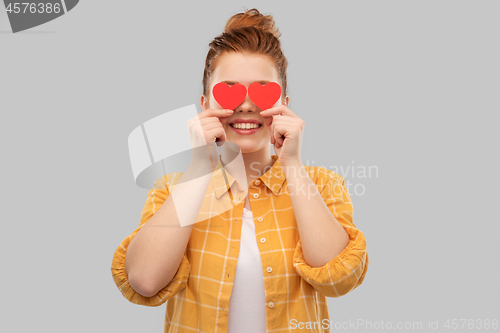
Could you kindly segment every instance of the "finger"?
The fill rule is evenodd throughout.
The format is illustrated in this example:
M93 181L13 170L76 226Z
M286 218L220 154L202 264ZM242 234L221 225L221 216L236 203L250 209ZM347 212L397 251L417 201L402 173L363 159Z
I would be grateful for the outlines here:
M199 120L199 124L203 127L201 128L208 128L206 127L212 125L212 126L217 124L221 122L216 118L211 117L209 118L203 118Z
M215 129L211 130L211 134L216 138L215 142L216 142L218 146L222 146L223 143L226 142L226 135L224 130L222 126L221 127L213 128Z
M231 116L234 112L233 110L225 109L207 109L203 111L199 114L200 119L201 118L214 117L220 118L221 117L226 117Z
M274 144L276 143L278 138L279 138L279 134L276 134L276 126L277 126L282 123L284 119L281 119L281 117L277 118L274 118L273 116L271 123L270 129L271 137L271 143Z
M280 106L273 107L268 109L261 112L259 113L264 117L270 117L276 115L282 114L282 116L296 116L289 108L284 105L280 105Z
M272 121L270 128L271 144L275 145L274 144L275 142L274 131L275 123L273 122Z
M283 146L282 145L284 140L283 137L282 133L280 133L284 130L281 127L277 126L276 125L274 132L274 133L276 144L279 147Z
M209 131L215 128L222 127L222 126L218 120L217 122L213 122L207 123L203 125L204 130L208 132Z

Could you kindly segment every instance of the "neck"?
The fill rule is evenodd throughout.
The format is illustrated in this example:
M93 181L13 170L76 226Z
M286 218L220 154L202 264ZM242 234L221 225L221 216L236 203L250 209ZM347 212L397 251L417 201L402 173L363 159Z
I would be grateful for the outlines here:
M270 169L274 163L270 153L270 146L253 152L243 153L242 152L242 156L246 172L247 180L249 184L253 179L257 178L266 172ZM226 165L228 160L228 156L234 156L234 151L230 151L228 147L225 148L226 145L223 145L221 159L223 164Z

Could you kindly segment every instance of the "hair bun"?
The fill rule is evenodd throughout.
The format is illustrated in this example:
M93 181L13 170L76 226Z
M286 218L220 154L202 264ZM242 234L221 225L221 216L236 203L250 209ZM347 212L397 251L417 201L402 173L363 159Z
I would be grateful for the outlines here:
M254 9L247 10L243 13L239 13L234 15L230 18L226 24L225 28L225 32L235 29L251 26L259 29L263 31L272 33L276 38L280 38L281 34L276 26L272 15L264 15L259 12L256 8L252 8Z

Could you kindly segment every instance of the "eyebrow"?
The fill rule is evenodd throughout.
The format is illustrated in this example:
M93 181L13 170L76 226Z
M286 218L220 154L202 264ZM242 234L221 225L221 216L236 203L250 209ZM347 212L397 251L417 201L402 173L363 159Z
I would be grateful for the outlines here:
M220 81L229 85L233 85L238 83L240 82L235 81L230 81L228 80L224 81ZM258 81L253 81L252 83L258 82L259 83L263 85L264 85L270 82L270 81L265 80L262 80Z

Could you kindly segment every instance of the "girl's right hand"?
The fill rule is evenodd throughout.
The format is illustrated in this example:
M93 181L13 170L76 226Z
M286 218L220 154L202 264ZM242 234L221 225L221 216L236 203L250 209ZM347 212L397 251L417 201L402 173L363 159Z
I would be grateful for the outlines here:
M216 146L222 146L226 139L224 128L219 118L231 116L234 111L225 109L206 109L193 118L189 119L187 123L192 151L199 153L195 154L199 157L205 156L205 157L213 155L214 151L218 155ZM205 154L206 150L200 147L208 145L212 153L208 155Z

